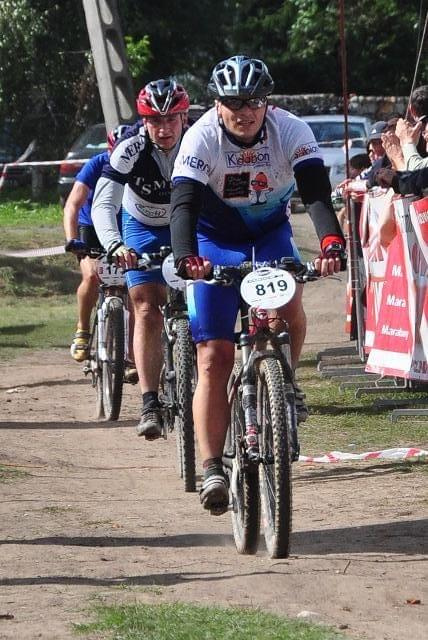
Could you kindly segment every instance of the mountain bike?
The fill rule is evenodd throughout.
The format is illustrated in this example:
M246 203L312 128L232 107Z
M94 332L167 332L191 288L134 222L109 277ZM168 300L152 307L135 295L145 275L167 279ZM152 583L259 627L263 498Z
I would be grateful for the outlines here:
M161 269L166 283L166 302L161 308L163 319L162 341L163 363L160 379L160 398L165 427L163 435L166 439L168 431L175 431L177 444L177 455L179 476L183 479L186 492L195 491L196 485L195 456L195 443L192 406L193 396L197 376L195 350L190 331L185 294L186 282L176 275L170 247L164 246L157 252L143 254L140 268L144 270Z
M97 273L100 281L99 292L95 313L93 317L89 345L89 355L84 368L85 375L91 374L92 385L96 390L96 418L116 421L119 417L121 406L126 363L128 360L129 324L128 295L123 270L108 261L105 252L91 249L88 255L97 259Z
M290 338L284 321L279 333L272 328L279 321L268 311L282 306L291 300L296 290L296 283L316 279L320 276L312 267L295 263L291 258L270 263L256 264L247 261L236 267L214 265L211 283L226 286L240 286L240 309L241 329L236 339L241 358L236 362L228 384L228 398L231 416L223 454L223 465L229 478L233 534L237 551L244 554L255 554L258 547L261 516L268 555L272 558L286 558L289 553L292 522L292 484L291 463L299 458L294 374L290 354Z

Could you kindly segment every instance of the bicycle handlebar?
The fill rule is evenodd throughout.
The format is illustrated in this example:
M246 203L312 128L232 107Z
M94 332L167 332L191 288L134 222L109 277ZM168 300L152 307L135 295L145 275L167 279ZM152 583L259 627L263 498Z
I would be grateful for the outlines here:
M251 261L245 261L238 265L213 265L212 274L204 280L207 284L229 286L233 284L236 279L240 280L253 271L258 268L269 267L284 270L292 274L296 282L303 283L318 280L321 276L320 272L316 270L312 262L303 263L297 262L292 258L285 257L276 260L252 263Z

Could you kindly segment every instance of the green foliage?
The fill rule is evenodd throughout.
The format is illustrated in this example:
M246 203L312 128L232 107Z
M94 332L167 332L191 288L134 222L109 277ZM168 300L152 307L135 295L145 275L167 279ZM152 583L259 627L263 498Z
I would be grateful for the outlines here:
M177 603L170 604L148 605L140 604L120 606L95 606L96 621L94 623L74 625L77 632L84 634L95 632L109 632L107 637L125 640L249 640L321 640L338 640L343 637L328 628L290 620L257 610L232 608L206 607Z
M14 139L24 147L33 139L37 140L39 157L50 158L63 157L64 152L81 128L100 118L100 104L95 82L88 38L82 4L73 0L64 0L60 3L46 0L3 0L0 4L0 121L7 120Z
M179 3L161 0L151 4L122 0L117 4L136 92L151 79L174 75L190 89L192 102L207 102L206 85L212 68L216 62L232 54L245 53L264 59L268 64L276 83L275 93L341 93L341 76L339 48L339 3L335 0L240 0L183 0ZM89 124L103 120L82 1L72 0L0 0L0 124L7 123L14 139L25 148L32 139L37 138L39 158L60 158L80 132ZM349 91L361 94L388 95L408 95L413 79L424 13L418 0L357 0L345 3ZM426 54L422 56L415 84L428 84L428 63Z
M126 52L131 75L135 80L142 76L145 72L152 55L150 51L150 42L148 36L145 36L137 41L131 36L125 36Z

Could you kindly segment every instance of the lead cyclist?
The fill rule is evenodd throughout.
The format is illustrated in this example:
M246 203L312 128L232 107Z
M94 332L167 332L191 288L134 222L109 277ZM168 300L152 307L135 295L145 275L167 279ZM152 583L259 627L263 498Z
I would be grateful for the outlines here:
M318 145L310 128L306 123L285 110L269 105L268 96L273 92L274 82L264 62L244 56L232 56L214 67L208 87L216 104L185 133L174 167L171 206L171 234L174 256L179 275L197 280L209 274L213 263L235 265L251 258L254 248L256 261L270 260L286 256L299 259L290 224L290 199L296 187L311 217L320 241L321 253L315 264L323 276L341 270L345 241L331 202L331 187ZM193 338L197 344L198 381L193 404L194 421L203 464L204 475L200 495L202 506L215 514L225 513L228 505L228 487L221 460L229 416L226 388L234 360L234 327L238 309L238 293L232 288L215 287L200 283L189 288L188 303ZM306 334L306 319L302 303L302 288L301 284L292 301L278 311L279 317L288 322L293 365L297 366ZM296 384L298 419L302 421L308 416L303 394Z

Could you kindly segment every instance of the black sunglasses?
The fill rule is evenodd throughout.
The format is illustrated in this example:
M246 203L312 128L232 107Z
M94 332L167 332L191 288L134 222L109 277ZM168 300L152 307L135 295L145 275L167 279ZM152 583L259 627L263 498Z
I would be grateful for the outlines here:
M266 97L243 99L230 97L221 99L221 103L228 108L233 111L237 111L241 109L245 106L248 106L250 109L255 110L262 107L266 105L267 101Z

